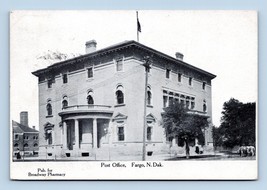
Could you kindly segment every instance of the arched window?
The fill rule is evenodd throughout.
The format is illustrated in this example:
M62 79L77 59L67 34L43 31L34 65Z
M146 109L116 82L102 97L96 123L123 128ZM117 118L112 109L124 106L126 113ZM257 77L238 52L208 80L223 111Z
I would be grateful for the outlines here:
M62 109L64 109L68 107L68 105L67 96L64 96L63 98L62 105Z
M152 96L151 89L148 85L147 90L147 105L151 105L152 103Z
M34 147L38 147L38 144L36 143L35 142Z
M203 112L207 112L207 107L205 99L203 102Z
M50 116L52 115L52 108L51 101L50 99L47 103L46 110L47 108L47 115Z
M27 142L25 145L24 143L24 148L27 148L28 146Z
M117 87L116 94L117 104L123 104L124 102L124 98L123 87L124 86L120 85Z
M18 147L18 143L16 143L15 142L14 147Z
M93 105L94 103L93 95L93 91L90 90L88 93L87 99L87 103L90 105Z
M53 139L51 138L53 138L52 134L54 126L54 125L48 122L45 124L44 125L44 130L45 140L46 140L48 145L51 145L53 143Z

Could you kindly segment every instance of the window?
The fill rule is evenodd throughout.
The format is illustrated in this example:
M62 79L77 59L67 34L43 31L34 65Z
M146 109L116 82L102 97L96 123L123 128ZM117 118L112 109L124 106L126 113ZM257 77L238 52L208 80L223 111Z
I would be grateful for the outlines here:
M66 109L68 106L67 96L64 96L63 98L62 105L62 109Z
M94 103L93 97L90 95L88 95L87 98L87 102L89 105L93 105Z
M151 105L151 101L152 95L150 91L147 91L147 105Z
M170 77L170 69L166 69L166 78L169 79Z
M55 125L48 122L44 125L44 133L45 131L44 135L45 139L46 140L48 145L51 145L53 142L52 137L52 133L54 126Z
M62 103L62 109L66 109L68 106L68 101L67 100L63 100Z
M47 116L52 116L52 108L51 101L48 101L47 104L46 108L47 110Z
M203 100L203 112L207 112L207 109L206 100Z
M63 74L62 79L63 77L63 84L68 83L68 75L67 74Z
M173 97L169 97L169 105L173 105L174 101Z
M163 107L166 108L167 106L168 97L167 96L163 96Z
M189 77L189 86L192 86L192 77Z
M186 96L182 95L180 97L180 103L184 105L185 103L185 97Z
M202 89L205 90L206 86L206 82L203 82L202 85Z
M147 140L150 141L151 141L152 137L152 127L148 126L147 129Z
M124 131L124 127L118 127L118 141L124 141L124 136L125 138Z
M34 147L38 147L38 144L36 143L35 142Z
M24 144L24 148L28 148L28 144L26 144L28 143Z
M35 136L33 136L34 141L35 140Z
M122 58L117 60L116 61L116 71L123 71L123 62Z
M24 136L24 140L28 140L29 137L28 136Z
M124 99L123 86L121 85L120 84L117 88L116 94L117 104L124 104Z
M207 108L206 103L203 103L203 112L206 112L207 110Z
M92 67L87 69L87 74L88 78L93 78L93 68Z
M190 98L188 97L186 97L186 108L189 109L190 103Z
M87 104L89 105L93 105L94 103L93 95L93 91L90 90L88 93L87 100Z
M18 147L18 143L16 143L15 142L14 147Z
M15 138L16 140L20 138L19 137L18 134L15 134Z
M151 89L148 85L147 90L147 105L152 105L152 96Z
M47 82L48 88L52 88L52 79L48 79Z
M51 132L47 134L47 139L48 145L51 145L52 143L52 130Z
M195 107L195 99L193 98L191 98L191 109L193 110Z
M182 74L180 73L178 73L178 82L181 82L182 78Z

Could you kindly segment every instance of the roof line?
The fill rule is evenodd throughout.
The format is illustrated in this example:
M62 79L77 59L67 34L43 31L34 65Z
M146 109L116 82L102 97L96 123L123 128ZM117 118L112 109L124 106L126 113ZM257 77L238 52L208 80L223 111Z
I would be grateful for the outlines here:
M104 48L88 54L83 55L66 60L59 62L54 63L54 64L42 69L37 70L31 73L34 74L32 75L38 76L40 72L45 72L43 71L52 69L57 66L63 65L64 63L68 63L74 61L76 61L80 59L85 58L96 56L106 51L114 51L115 49L122 48L133 45L139 46L147 51L152 51L152 52L161 56L174 62L178 62L178 63L183 65L184 66L192 69L197 70L197 71L210 76L212 79L216 77L217 76L213 74L199 68L191 65L185 62L174 58L166 54L152 48L144 45L140 43L133 40L129 40L131 41L126 41L110 46Z

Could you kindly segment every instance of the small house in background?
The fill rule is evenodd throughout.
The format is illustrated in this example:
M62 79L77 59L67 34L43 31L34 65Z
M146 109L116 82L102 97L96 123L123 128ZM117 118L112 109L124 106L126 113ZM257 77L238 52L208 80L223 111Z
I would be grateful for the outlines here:
M39 131L36 130L34 125L32 128L28 126L28 112L24 112L26 111L20 113L20 123L16 122L17 121L12 120L13 140L13 156L17 157L18 152L21 156L26 157L32 156L36 156L38 155L39 145Z

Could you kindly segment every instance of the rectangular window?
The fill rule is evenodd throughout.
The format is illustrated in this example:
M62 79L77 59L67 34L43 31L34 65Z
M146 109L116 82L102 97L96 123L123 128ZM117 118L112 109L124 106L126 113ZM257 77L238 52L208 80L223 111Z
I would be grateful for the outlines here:
M48 79L47 83L48 87L48 88L52 88L52 79Z
M189 109L190 101L188 100L186 100L186 108Z
M169 105L172 105L174 101L173 102L173 97L169 97Z
M182 74L180 73L178 73L178 82L181 82L182 78Z
M93 68L88 68L87 70L88 78L93 78Z
M206 84L207 83L203 82L202 87L203 90L205 90L206 86Z
M193 99L191 102L191 109L193 110L195 107L195 103Z
M20 138L17 137L19 137L17 133L15 136L16 141L17 140Z
M52 134L50 132L48 135L48 145L51 145L52 143Z
M167 96L163 96L163 108L167 107L168 96L167 98Z
M118 127L118 141L124 141L124 127Z
M189 77L189 86L192 86L192 77Z
M122 59L118 60L116 62L116 71L123 71L123 63Z
M169 79L170 77L170 69L166 69L166 78Z
M147 127L147 140L150 141L151 141L152 137L152 127Z
M67 74L63 74L63 84L68 83L68 75Z

